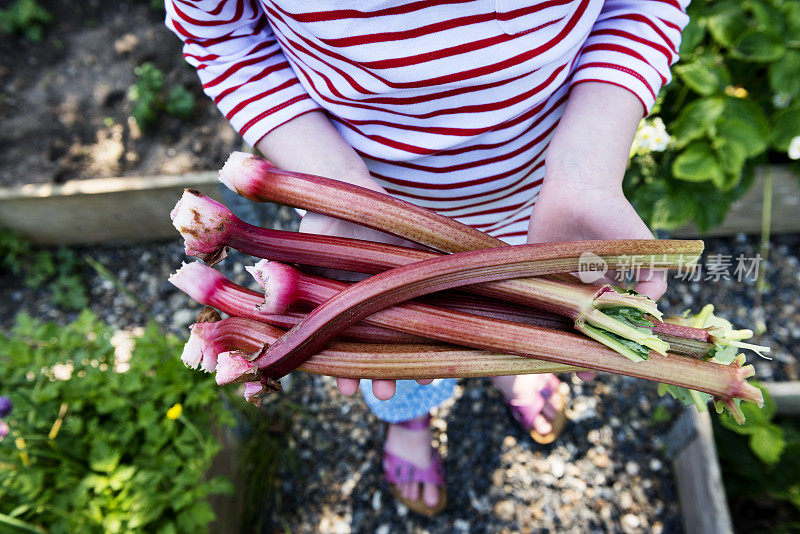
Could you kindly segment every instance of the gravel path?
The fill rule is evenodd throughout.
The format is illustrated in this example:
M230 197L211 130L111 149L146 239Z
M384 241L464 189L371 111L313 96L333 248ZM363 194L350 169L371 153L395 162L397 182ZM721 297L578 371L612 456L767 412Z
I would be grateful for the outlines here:
M556 529L560 531L675 532L682 528L670 464L665 454L664 438L671 424L654 420L654 410L674 416L680 409L672 400L659 398L652 383L604 374L589 384L569 378L573 395L569 411L572 421L558 442L549 446L536 445L508 415L497 392L481 379L462 380L455 397L437 409L434 415L435 441L444 459L448 477L449 507L434 520L418 517L394 501L381 477L380 452L385 426L371 416L359 396L344 398L336 392L333 379L296 373L283 394L306 409L307 417L296 416L291 436L301 460L298 471L287 475L282 484L283 507L274 527L288 526L292 532L529 532ZM709 301L738 328L747 328L762 319L768 330L754 342L773 346L772 360L754 360L758 376L765 380L798 380L800 278L798 260L800 235L775 237L767 271L769 286L760 306L754 300L754 281L682 282L673 280L661 308L673 314ZM183 258L181 244L177 240L143 246L79 249L113 271L127 294L88 267L85 274L91 288L91 309L122 329L143 324L152 317L182 336L200 308L165 282ZM21 287L18 280L0 278L0 296L10 305L0 309L1 324L8 324L19 310L44 318L65 321L75 316L53 308L44 291L35 292ZM292 211L285 208L240 206L239 211L249 221L267 220L272 227L293 228L297 223ZM755 255L759 243L754 237L707 240L707 254ZM235 253L218 267L239 283L249 284L242 254Z

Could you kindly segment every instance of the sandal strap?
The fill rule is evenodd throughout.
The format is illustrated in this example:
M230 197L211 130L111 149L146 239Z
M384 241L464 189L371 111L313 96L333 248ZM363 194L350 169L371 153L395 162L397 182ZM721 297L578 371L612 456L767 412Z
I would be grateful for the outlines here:
M389 483L395 484L406 483L429 483L443 488L445 484L445 472L438 452L434 450L430 464L425 468L420 468L412 464L408 461L384 450L383 468L386 479Z
M397 425L409 430L427 430L430 426L431 417L432 416L428 415L421 419L414 419L407 421L396 423Z

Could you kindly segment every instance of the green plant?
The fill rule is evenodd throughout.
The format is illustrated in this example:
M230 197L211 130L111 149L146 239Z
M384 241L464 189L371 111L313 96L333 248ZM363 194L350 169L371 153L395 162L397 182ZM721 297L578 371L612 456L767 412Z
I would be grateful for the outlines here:
M34 250L28 241L18 233L2 229L0 236L0 267L7 269L13 274L24 277L24 286L36 289L47 288L49 296L53 303L65 309L76 310L83 308L88 304L86 289L81 274L83 263L74 251L64 247L53 250Z
M675 79L664 89L653 113L662 119L671 138L670 143L659 146L647 146L633 155L624 183L626 193L645 220L655 229L671 229L693 220L701 230L707 230L723 220L732 202L741 197L752 184L754 166L761 163L786 161L797 156L789 145L800 143L800 49L800 3L780 0L700 0L692 2L688 9L691 21L684 31L680 50L681 60L673 69Z
M30 530L46 528L48 532L195 532L203 529L215 517L205 497L229 489L229 484L222 479L205 480L205 473L220 446L210 432L212 424L230 424L231 416L222 407L212 378L198 373L188 374L175 356L182 342L173 335L164 335L151 323L136 340L129 358L115 347L114 332L86 310L72 323L62 327L20 315L10 332L0 335L0 392L13 400L14 412L3 420L10 425L10 434L0 442L0 514L0 531L20 523Z
M30 257L32 248L29 241L20 234L16 232L8 230L0 230L0 259L2 267L17 275L24 273L26 263L25 259Z
M131 115L143 130L157 122L160 115L164 113L182 118L190 118L193 114L195 107L195 98L189 90L182 86L177 86L166 92L164 73L151 62L147 62L135 68L134 72L137 76L137 82L128 90L128 98L133 104Z
M46 9L38 4L36 0L16 0L6 9L0 9L0 28L6 33L17 34L21 34L29 40L33 42L41 42L44 36L45 27L52 23L53 17Z
M270 530L269 526L270 514L277 515L282 505L282 495L280 489L281 476L297 471L299 458L294 448L286 446L291 428L292 421L296 415L304 415L303 408L282 397L273 397L271 402L266 402L258 409L242 402L241 397L232 395L232 390L228 389L228 398L243 431L239 447L237 451L238 461L237 471L243 486L247 489L239 493L241 507L239 517L241 521L240 530L244 532L264 532Z
M714 423L714 433L728 497L760 502L765 496L791 503L800 513L800 424L795 420L787 419L781 420L775 419L775 403L764 388L764 410L754 410L743 404L742 408L748 420L744 425L738 425L723 413Z

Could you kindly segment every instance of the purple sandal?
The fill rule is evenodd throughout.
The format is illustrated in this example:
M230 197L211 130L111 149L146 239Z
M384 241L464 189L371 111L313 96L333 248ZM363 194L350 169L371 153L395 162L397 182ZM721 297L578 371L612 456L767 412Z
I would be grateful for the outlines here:
M384 448L383 468L385 477L395 498L401 502L411 510L415 512L429 517L440 513L446 505L445 472L438 452L434 450L430 463L427 468L421 469L408 461L389 452ZM421 497L421 491L418 499L414 501L409 500L401 496L397 486L403 483L428 483L436 485L439 491L439 500L437 505L433 507L428 506ZM430 427L430 416L422 420L397 423L404 428L411 430L424 430Z

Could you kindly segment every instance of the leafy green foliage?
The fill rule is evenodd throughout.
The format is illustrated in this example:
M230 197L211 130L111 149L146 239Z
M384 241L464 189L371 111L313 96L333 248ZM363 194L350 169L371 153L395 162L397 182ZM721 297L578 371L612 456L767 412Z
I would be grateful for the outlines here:
M775 416L775 404L767 392L763 390L766 405L762 411L750 403L743 403L741 407L747 418L746 424L738 425L725 414L720 415L719 419L714 421L715 438L727 492L732 498L743 498L759 501L766 495L775 499L788 501L800 511L800 424L795 420L776 421Z
M800 134L800 4L781 0L695 0L689 6L690 23L683 32L679 63L673 67L674 79L664 90L654 112L662 118L673 141L667 151L638 154L632 158L624 183L626 195L650 226L656 229L671 229L692 221L702 230L708 230L723 220L732 203L741 197L751 185L754 165L789 161L786 153L791 140Z
M222 408L213 376L188 372L177 357L182 343L172 335L163 335L153 323L135 341L127 372L119 372L111 329L85 310L74 323L64 326L41 322L21 314L11 332L0 335L0 394L10 396L15 410L6 420L12 432L0 442L0 513L33 526L45 527L52 533L91 532L199 532L215 517L206 499L209 494L227 491L231 488L224 479L205 480L205 473L220 445L210 432L213 424L230 424L230 415ZM168 409L181 403L183 412L173 420L166 416Z
M147 62L135 68L135 73L138 77L136 83L128 90L128 98L133 104L131 115L142 129L146 129L156 123L159 117L164 113L182 118L192 118L195 108L195 96L183 86L176 86L166 93L164 73L151 62Z
M740 425L735 422L730 415L726 413L720 414L719 422L726 428L740 435L749 436L749 445L752 451L763 463L772 465L778 462L786 446L783 429L772 422L775 416L775 402L762 387L765 403L764 408L758 408L754 403L742 403L741 408L746 418L746 422Z
M16 0L6 9L0 9L0 27L4 33L16 34L20 34L32 42L40 42L43 40L45 28L53 22L53 16L43 7L38 4L36 0Z
M86 289L81 274L83 263L73 250L65 248L35 251L27 240L16 232L1 230L0 235L0 269L9 270L12 274L24 277L24 286L36 289L46 288L53 303L65 309L76 310L83 308L88 304Z

